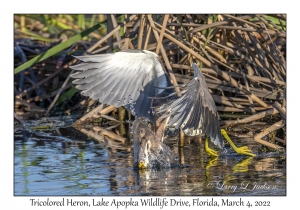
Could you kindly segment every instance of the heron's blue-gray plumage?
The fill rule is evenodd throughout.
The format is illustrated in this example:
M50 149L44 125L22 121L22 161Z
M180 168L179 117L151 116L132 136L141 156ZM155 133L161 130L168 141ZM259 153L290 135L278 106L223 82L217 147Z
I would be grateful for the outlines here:
M158 57L155 53L144 50L128 50L119 52L97 55L77 56L78 59L84 62L70 67L78 71L70 76L76 79L73 82L79 90L82 90L82 94L102 103L117 106L115 107L125 106L125 108L135 112L139 116L145 117L154 122L154 117L152 107L152 100L156 97L157 102L161 96L166 94L159 94L165 91L172 100L169 100L161 106L156 116L168 117L168 125L177 128L181 128L188 135L198 135L202 133L207 133L210 137L212 142L222 148L223 144L220 129L216 107L205 82L205 79L197 65L193 63L194 74L194 78L184 86L181 86L181 97L176 97L176 93L170 93L171 89L167 89L170 83L167 73Z
M176 129L181 128L185 134L190 135L197 135L201 133L207 133L210 137L212 142L222 148L223 146L223 142L219 124L217 110L215 104L209 91L206 84L205 79L198 66L193 63L194 74L194 78L189 82L186 85L181 92L182 96L172 101L171 101L160 110L159 113L169 112L161 117L170 117L168 124L170 126L174 126Z

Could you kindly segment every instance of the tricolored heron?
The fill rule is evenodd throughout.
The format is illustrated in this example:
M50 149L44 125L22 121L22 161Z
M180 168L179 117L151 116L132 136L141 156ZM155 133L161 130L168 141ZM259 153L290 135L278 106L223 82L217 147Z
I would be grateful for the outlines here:
M118 107L123 106L127 109L135 113L136 116L147 118L154 124L160 127L157 138L162 141L165 126L173 127L176 129L181 129L187 135L192 135L207 134L205 140L205 149L208 154L212 156L218 156L218 152L208 147L208 135L213 143L222 149L224 145L222 137L222 134L237 153L251 156L255 156L246 146L237 148L230 139L224 129L220 130L217 111L215 104L206 84L205 79L198 66L193 62L194 78L186 84L180 85L181 91L179 96L174 92L167 72L157 54L146 50L125 50L120 52L95 55L77 56L75 57L84 62L70 67L78 71L70 76L76 79L73 82L78 90L81 90L82 95L87 96L102 103ZM140 146L147 147L148 149L135 148L135 152L145 153L141 156L135 154L135 160L140 167L147 167L147 161L141 159L141 157L149 156L146 154L151 144L139 143ZM134 137L139 127L134 125L133 129ZM138 134L140 141L145 138L142 134Z

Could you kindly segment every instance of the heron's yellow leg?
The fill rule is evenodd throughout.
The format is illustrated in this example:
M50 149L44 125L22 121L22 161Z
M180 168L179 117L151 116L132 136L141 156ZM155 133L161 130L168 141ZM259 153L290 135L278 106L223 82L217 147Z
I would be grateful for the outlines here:
M253 154L251 150L246 146L240 147L238 148L232 141L227 134L227 132L223 129L221 129L221 133L223 136L234 150L235 150L235 152L239 154L246 155L254 157L256 155L254 154Z
M208 141L208 137L209 136L205 135L205 150L208 155L214 157L218 157L218 152L210 148L209 149L208 143L209 139Z

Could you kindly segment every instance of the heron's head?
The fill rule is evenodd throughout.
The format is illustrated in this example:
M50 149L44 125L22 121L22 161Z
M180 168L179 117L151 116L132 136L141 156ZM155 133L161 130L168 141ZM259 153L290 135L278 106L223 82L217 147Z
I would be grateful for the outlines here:
M147 122L144 121L137 117L133 125L133 136L134 158L134 162L135 166L139 169L152 168L163 168L170 167L171 164L176 164L176 160L177 161L169 147L162 143L158 137L154 133L151 129Z
M134 157L134 165L140 169L144 169L149 167L149 161L150 163L149 156L150 149L151 141L150 143L151 137L152 139L154 135L153 133L146 122L139 118L137 118L134 123L133 126L133 137Z

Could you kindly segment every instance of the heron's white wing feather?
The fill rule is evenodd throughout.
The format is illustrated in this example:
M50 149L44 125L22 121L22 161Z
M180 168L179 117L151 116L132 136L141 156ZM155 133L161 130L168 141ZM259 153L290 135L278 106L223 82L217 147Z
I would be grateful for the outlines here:
M137 115L146 117L153 121L153 118L151 108L151 99L148 97L153 97L163 90L154 87L167 87L167 80L164 69L156 54L149 51L141 50L128 50L119 52L97 55L77 56L75 57L84 62L77 65L71 66L72 70L73 69L78 71L70 76L76 79L72 82L77 85L76 88L82 90L82 94L100 102L106 104L113 105L117 107L124 106L128 109L132 109Z

